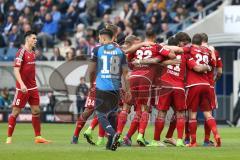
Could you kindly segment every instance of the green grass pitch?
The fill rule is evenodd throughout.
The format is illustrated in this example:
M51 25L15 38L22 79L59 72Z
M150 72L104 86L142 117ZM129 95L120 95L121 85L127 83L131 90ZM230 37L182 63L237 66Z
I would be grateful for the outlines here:
M79 140L79 144L71 146L70 141L74 128L75 124L43 124L42 129L43 136L54 141L52 144L33 144L33 130L31 124L17 124L13 138L13 143L7 146L5 143L7 128L7 123L2 123L0 126L0 160L71 160L102 160L100 159L109 160L144 160L148 159L155 160L205 160L240 160L240 128L229 128L226 126L220 126L219 129L222 139L222 148L206 148L202 147L192 148L186 148L166 147L162 148L136 147L121 147L116 152L106 151L104 147L100 147L90 146L85 140L81 133ZM203 128L201 125L198 129L198 143L202 145L203 133ZM153 128L151 125L147 130L146 136L149 141L153 135ZM135 143L136 135L133 138L133 143ZM162 138L166 133L166 126L165 129ZM95 131L96 136L97 131Z

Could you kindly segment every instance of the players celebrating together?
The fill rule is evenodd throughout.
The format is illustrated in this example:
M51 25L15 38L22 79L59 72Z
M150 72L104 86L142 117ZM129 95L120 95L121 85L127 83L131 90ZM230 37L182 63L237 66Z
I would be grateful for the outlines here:
M222 64L218 54L214 47L207 45L208 39L206 33L195 34L191 40L190 36L183 32L179 32L175 36L168 39L168 44L161 44L155 43L156 36L152 30L146 30L145 39L143 43L139 37L132 35L126 37L124 45L120 47L119 52L115 51L120 46L113 41L117 35L111 35L111 29L104 29L100 31L100 40L101 46L94 49L92 61L94 62L93 68L90 64L90 72L91 88L86 107L90 104L95 108L96 114L89 128L84 132L84 136L91 145L100 145L104 144L104 136L108 136L107 149L115 150L120 145L131 146L131 137L138 130L137 143L141 146L166 146L160 141L165 122L167 112L171 107L174 112L165 140L163 142L172 144L178 147L197 147L196 137L197 125L197 113L199 110L204 113L205 121L204 129L205 133L204 146L221 146L221 139L217 129L216 122L211 112L216 108L216 101L214 89L214 84L221 74L219 71L215 80L214 77L216 66L220 72ZM148 123L150 114L154 106L157 111L153 139L150 143L145 140L144 136ZM122 133L132 106L134 107L135 114L130 125L130 128L124 137ZM127 58L129 71L128 76L121 66L126 63L121 58L113 59L110 57L121 57L124 51ZM99 122L99 137L97 143L93 142L92 131ZM79 132L74 135L71 143L76 144L78 141ZM173 137L173 133L176 127L177 131L177 141ZM213 133L215 142L210 141L210 133ZM121 86L119 77L122 74ZM79 126L79 121L77 121L76 130ZM115 107L118 106L118 113ZM96 95L91 92L97 93Z
M162 142L169 143L178 147L197 147L196 133L197 129L197 111L203 112L205 120L204 127L205 131L204 146L221 146L221 140L214 117L212 115L212 111L217 108L216 96L214 89L215 81L220 78L222 70L222 63L218 53L213 47L208 45L208 36L204 33L197 33L191 39L189 35L183 32L179 32L175 36L168 39L168 44L160 44L156 43L156 36L152 30L147 30L144 41L133 35L127 36L123 45L119 46L115 41L117 38L117 27L109 23L105 28L99 31L99 45L93 49L89 65L89 70L90 88L84 111L78 118L71 143L77 145L79 135L86 122L91 115L95 114L90 126L84 133L84 136L90 145L100 145L105 144L104 137L108 137L106 148L114 151L120 146L132 146L131 136L138 130L137 140L138 145L151 147L166 146ZM39 97L35 79L35 55L34 48L37 41L35 32L28 31L25 36L25 45L17 52L14 64L14 72L17 80L15 96L12 107L12 113L9 118L7 144L12 143L12 136L16 123L16 119L22 108L24 108L27 102L30 104L32 112L32 123L35 133L35 143L49 143L50 141L41 137ZM155 118L153 139L150 143L145 140L145 133L148 124L149 118L153 108L157 109L157 114ZM167 112L171 107L173 111L173 114L165 140L161 142L161 137L165 122ZM123 130L132 107L135 113L130 125L127 135L123 136ZM99 123L99 137L97 143L93 142L92 131ZM176 127L177 133L177 141L172 137ZM210 141L210 134L212 131L214 138L214 142ZM215 77L215 68L217 72Z

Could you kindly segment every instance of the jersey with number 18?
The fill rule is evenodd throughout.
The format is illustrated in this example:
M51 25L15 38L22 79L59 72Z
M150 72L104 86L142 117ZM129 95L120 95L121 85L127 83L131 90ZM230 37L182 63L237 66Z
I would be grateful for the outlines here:
M113 44L105 44L107 45L102 45L97 47L93 49L92 54L91 61L96 62L97 64L96 86L97 89L102 90L112 91L117 90L121 87L121 83L122 67L125 66L127 67L126 57L124 53L120 48Z

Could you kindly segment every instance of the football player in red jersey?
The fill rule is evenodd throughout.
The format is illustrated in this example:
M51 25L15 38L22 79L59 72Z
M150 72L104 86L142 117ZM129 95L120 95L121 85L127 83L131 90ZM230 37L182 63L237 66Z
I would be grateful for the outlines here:
M135 105L135 109L136 113L140 113L141 115L139 127L139 133L137 139L138 144L142 146L145 146L144 134L148 123L149 118L150 104L152 92L152 87L154 83L154 77L157 76L156 71L157 71L158 75L160 65L155 63L161 62L165 56L173 59L176 57L174 53L172 51L164 49L163 47L157 44L153 44L155 45L146 46L139 48L135 53L131 54L128 55L129 60L134 63L138 63L139 65L134 67L132 71L129 79L130 81L130 85L133 97L134 97ZM148 42L154 42L156 37L156 36L152 30L147 30L146 33L145 41Z
M219 55L218 51L215 50L214 47L208 45L208 37L206 33L201 33L202 41L202 45L205 50L208 51L210 50L212 54L212 57L214 57L216 61L216 67L213 67L211 71L209 72L208 73L209 80L210 86L211 104L213 110L217 108L217 98L215 92L215 88L214 88L216 80L217 80L221 77L222 73L222 61ZM205 136L203 146L212 146L215 144L211 141L210 140L210 136L211 130L208 126L205 119L204 124ZM215 68L217 73L216 75L216 78L214 78L215 76Z
M216 122L211 112L212 112L210 92L210 86L208 76L206 71L197 69L195 68L196 66L201 64L206 67L209 72L212 68L208 65L215 66L215 62L212 58L210 53L204 51L201 46L202 42L202 38L200 34L195 34L193 37L192 41L192 45L190 48L190 53L192 58L188 59L187 64L187 87L187 101L186 101L188 109L190 112L189 128L191 137L191 143L187 146L192 147L198 146L197 145L196 139L197 121L196 119L198 107L200 107L200 109L204 114L205 119L207 124L213 133L216 142L216 146L219 147L221 146L221 140L217 130Z
M24 35L25 39L25 42L24 47L20 48L16 54L16 56L14 64L14 72L16 79L16 91L14 99L12 105L12 112L8 120L8 136L6 142L8 144L12 143L12 137L16 123L16 120L21 111L25 106L27 102L28 102L31 107L32 117L32 125L34 129L35 135L35 143L49 143L50 141L45 139L41 137L40 112L39 103L39 96L35 78L35 54L34 49L36 45L37 41L36 33L31 31L29 31Z
M183 32L178 32L173 40L169 39L168 43L169 43L168 45L172 46L176 46L183 47L190 44L191 43L191 39L189 35L187 33ZM166 136L165 135L166 139L162 142L170 144L175 146L176 145L176 141L173 137L173 134L176 127L176 122L177 120L175 112L172 116ZM188 125L188 121L186 118L185 123L185 139L189 139L190 138L189 136ZM184 53L185 55L188 53Z

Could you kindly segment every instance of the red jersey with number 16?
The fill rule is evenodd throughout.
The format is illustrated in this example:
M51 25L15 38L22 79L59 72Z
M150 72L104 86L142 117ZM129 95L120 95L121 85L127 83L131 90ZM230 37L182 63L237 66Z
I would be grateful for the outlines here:
M23 82L26 86L28 90L36 89L37 87L35 77L35 51L29 52L25 49L24 48L20 48L16 54L16 57L14 63L14 67L20 67L20 74ZM16 87L17 89L21 89L20 85L18 81L16 81Z

